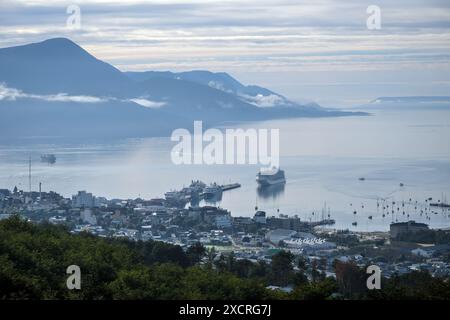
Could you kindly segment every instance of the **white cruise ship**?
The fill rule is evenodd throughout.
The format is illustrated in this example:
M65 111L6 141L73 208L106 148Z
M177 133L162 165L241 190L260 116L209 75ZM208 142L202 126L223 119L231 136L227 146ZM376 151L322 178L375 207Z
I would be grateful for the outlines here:
M275 167L270 170L267 170L261 171L257 174L256 179L257 183L261 186L268 186L278 184L282 184L286 182L284 171L278 168Z

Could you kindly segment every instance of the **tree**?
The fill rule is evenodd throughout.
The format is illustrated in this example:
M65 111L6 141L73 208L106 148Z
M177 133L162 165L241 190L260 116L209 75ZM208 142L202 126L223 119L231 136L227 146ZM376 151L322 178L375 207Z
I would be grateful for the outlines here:
M297 265L300 270L306 270L307 266L307 262L305 258L303 256L299 256L298 258Z
M283 250L272 256L271 267L271 280L273 284L278 285L285 286L289 284L292 279L293 273L293 267L292 263L294 258L294 256L291 252Z
M337 288L336 281L332 278L327 278L323 280L318 282L304 284L297 287L292 294L293 299L308 300L321 300L330 299L331 295L336 292Z
M351 297L357 294L361 294L367 291L366 280L366 276L365 272L361 269L353 262L343 262L336 260L334 265L335 269L337 283L339 287L341 293L346 297Z
M212 268L214 261L217 255L217 253L214 247L212 247L207 250L206 251L207 262L208 268Z
M191 246L187 249L186 253L190 260L192 266L193 265L198 264L205 255L206 254L206 250L204 246L199 242L196 242L195 244Z

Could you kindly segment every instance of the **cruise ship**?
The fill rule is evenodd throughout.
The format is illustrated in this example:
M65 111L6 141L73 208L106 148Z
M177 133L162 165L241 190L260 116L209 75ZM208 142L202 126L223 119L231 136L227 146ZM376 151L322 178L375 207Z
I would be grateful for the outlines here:
M257 183L261 186L268 186L278 184L284 184L286 181L284 171L278 168L275 168L275 167L270 170L261 171L257 174L256 179Z

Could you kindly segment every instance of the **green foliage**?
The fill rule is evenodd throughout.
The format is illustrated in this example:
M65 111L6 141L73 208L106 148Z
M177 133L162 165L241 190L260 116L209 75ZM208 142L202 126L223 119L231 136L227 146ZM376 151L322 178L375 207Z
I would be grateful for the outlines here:
M49 225L34 225L15 217L0 222L0 299L7 299L261 299L274 298L271 291L267 290L262 282L252 279L243 279L233 274L191 265L205 252L203 247L195 246L186 253L180 247L160 242L135 242L111 239L105 239L86 234L73 235L63 228ZM66 268L73 264L81 268L81 290L67 290L66 285L67 276Z
M353 262L342 262L337 260L334 262L334 266L336 277L337 283L339 290L344 296L344 297L351 298L354 296L364 293L367 289L366 283L367 277L366 273Z
M309 283L304 283L296 288L292 294L292 298L302 300L323 300L330 299L333 293L335 293L337 289L337 285L335 280L331 278L327 278L321 281Z
M226 299L331 299L339 291L344 298L385 299L450 299L450 281L431 277L428 273L418 272L382 280L382 289L369 291L364 288L367 275L355 265L335 262L337 280L316 275L311 283L304 274L305 261L297 261L301 271L295 272L293 268L294 255L287 251L281 251L274 255L271 264L235 258L233 254L216 257L217 253L198 244L184 252L181 247L155 241L139 242L96 237L86 233L75 235L68 232L65 228L46 224L36 225L26 222L16 216L0 222L0 299ZM66 286L66 268L70 265L78 265L81 270L81 290L68 290ZM290 286L294 288L292 293L266 289L266 285ZM198 263L204 256L207 263L202 265Z
M293 271L293 267L292 263L294 259L294 255L291 252L283 250L272 256L271 271L271 280L272 284L281 286L285 286L291 283L294 275Z
M364 298L369 299L400 300L408 299L406 300L425 300L450 299L450 283L449 279L441 279L432 277L429 273L421 271L415 271L410 273L399 276L399 274L389 279L383 279L381 287L381 290L372 290L367 292Z
M199 242L198 242L193 245L194 246L189 247L186 253L187 253L188 259L189 257L191 263L194 265L200 262L203 257L206 253L206 250L204 246Z
M401 275L395 275L389 279L382 278L380 290L368 290L365 284L367 279L367 275L364 270L351 263L336 262L335 267L336 274L339 291L344 297L352 299L400 300L425 300L450 299L450 279L436 278L431 276L428 272L420 271L416 271Z

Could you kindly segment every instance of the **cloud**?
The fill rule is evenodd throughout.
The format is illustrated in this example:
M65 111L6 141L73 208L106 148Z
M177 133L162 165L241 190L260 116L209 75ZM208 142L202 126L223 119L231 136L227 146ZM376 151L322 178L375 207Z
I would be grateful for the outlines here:
M34 99L52 102L68 102L91 103L99 103L106 102L110 99L106 98L102 98L98 97L81 95L77 96L73 96L62 93L55 94L49 95L45 95L29 94L17 89L7 87L5 83L0 83L0 100L9 100L14 101L18 99Z
M24 94L20 91L16 89L5 87L7 86L2 83L0 83L0 101L3 100L16 100L16 99L25 97L26 95Z
M210 81L208 84L209 87L222 91L229 93L232 93L232 90L227 90L222 82L214 81Z
M163 102L159 102L153 101L143 98L133 98L135 99L131 99L127 100L130 101L142 106L149 108L159 108L165 105L167 103Z
M62 93L60 93L55 95L37 96L33 95L32 97L36 97L47 101L54 102L70 102L89 103L103 103L109 101L109 99L107 98L103 98L91 96L72 96Z
M250 103L256 106L263 108L273 107L287 103L286 102L286 100L278 95L274 94L267 95L257 94L256 96L242 95L241 96L245 101Z
M141 106L149 108L159 108L165 105L165 102L160 102L152 101L142 97L138 98L128 99L119 99L112 97L100 97L81 95L69 95L65 93L61 93L48 95L41 95L25 93L22 91L15 88L11 88L7 86L3 83L0 83L0 101L4 100L7 101L15 101L19 99L33 99L51 102L65 102L88 103L92 104L95 103L103 103L112 101L131 102L135 103Z

